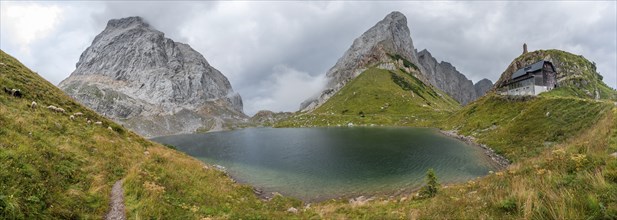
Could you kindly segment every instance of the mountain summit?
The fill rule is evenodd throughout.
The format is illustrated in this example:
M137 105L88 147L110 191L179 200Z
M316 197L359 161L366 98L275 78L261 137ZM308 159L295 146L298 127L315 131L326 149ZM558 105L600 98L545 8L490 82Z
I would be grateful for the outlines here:
M109 21L105 30L95 37L91 45L82 54L74 72L66 79L60 83L59 87L80 102L98 112L117 121L147 137L193 132L198 129L209 130L213 128L221 128L223 121L244 119L241 96L234 92L227 78L208 63L202 55L186 44L175 42L151 26L140 17L128 17Z
M396 11L389 14L382 20L368 30L355 40L351 46L337 62L327 73L328 82L325 89L317 96L307 100L301 104L301 110L305 111L309 111L314 109L322 104L344 86L348 82L356 77L365 70L370 65L390 60L390 55L398 55L418 66L417 58L407 23L406 17L401 13Z
M415 76L423 82L434 86L442 90L460 103L464 105L484 95L486 89L479 89L480 93L477 93L473 83L449 63L445 62L438 63L426 49L418 53L413 44L405 15L396 11L391 13L356 39L347 51L327 73L328 83L322 93L303 102L299 108L303 111L312 111L324 103L350 81L375 64L384 63L400 60L405 60L405 65L421 73ZM486 79L483 83L490 82Z

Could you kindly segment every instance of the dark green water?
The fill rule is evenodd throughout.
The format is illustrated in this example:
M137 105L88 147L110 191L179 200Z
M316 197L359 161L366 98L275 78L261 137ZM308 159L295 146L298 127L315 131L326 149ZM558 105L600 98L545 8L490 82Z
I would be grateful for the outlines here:
M468 145L456 139L444 136L434 129L416 128L252 128L232 131L201 134L182 135L154 138L157 142L174 145L179 150L208 163L222 165L238 181L250 184L267 192L278 192L282 194L306 200L319 200L344 196L370 195L386 193L395 193L420 187L427 169L433 168L441 183L460 182L488 174L489 170L496 170L498 166L477 147Z

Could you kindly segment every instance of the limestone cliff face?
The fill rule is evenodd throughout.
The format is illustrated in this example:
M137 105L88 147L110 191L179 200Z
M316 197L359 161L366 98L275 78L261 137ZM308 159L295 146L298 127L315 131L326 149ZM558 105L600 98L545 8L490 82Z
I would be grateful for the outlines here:
M78 101L98 112L121 123L146 137L194 132L198 129L208 130L214 128L220 128L223 121L244 119L242 100L240 96L234 92L227 78L209 64L203 56L186 44L179 43L165 37L163 33L153 28L140 17L129 17L109 21L104 31L96 36L92 44L82 54L74 72L58 86Z
M325 89L316 97L311 98L302 103L300 109L303 111L311 111L322 104L344 86L348 82L365 70L367 66L383 62L391 61L390 55L398 55L418 66L417 56L411 39L406 17L401 12L392 12L374 26L372 27L355 40L351 46L337 62L327 73L328 82Z
M431 84L442 90L462 104L465 105L477 99L485 94L488 89L492 88L492 83L490 80L486 79L479 81L478 90L471 80L467 79L465 75L461 73L453 66L449 63L444 61L438 62L426 49L418 52L418 59L420 63L424 68L424 74ZM486 84L486 83L490 83L487 90Z

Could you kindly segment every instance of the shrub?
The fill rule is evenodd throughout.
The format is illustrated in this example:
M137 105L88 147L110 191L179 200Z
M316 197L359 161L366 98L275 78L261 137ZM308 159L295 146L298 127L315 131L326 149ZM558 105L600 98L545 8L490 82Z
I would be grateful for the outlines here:
M123 135L126 133L126 132L123 126L122 126L114 123L109 126L112 127L113 131L116 131L118 134Z
M397 75L396 73L390 71L392 81L397 84L400 88L406 91L408 91L413 90L413 86L402 77ZM414 91L415 92L417 93L418 92Z
M419 193L422 198L429 198L433 197L437 194L438 190L439 184L437 181L437 178L435 174L433 169L432 168L427 170L426 177L427 185L423 186Z
M164 146L170 149L177 150L177 147L173 145L169 144L163 144Z
M502 211L510 213L513 213L517 211L517 205L515 199L512 197L508 197L500 202L498 208Z

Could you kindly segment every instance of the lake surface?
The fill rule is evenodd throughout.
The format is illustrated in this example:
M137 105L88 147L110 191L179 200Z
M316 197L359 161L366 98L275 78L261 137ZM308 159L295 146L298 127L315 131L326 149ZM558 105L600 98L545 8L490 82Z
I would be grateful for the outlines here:
M162 143L173 145L179 150L208 163L223 165L234 179L261 189L267 192L275 192L305 200L316 200L363 195L390 194L415 189L422 186L427 169L434 168L440 183L461 182L488 174L489 170L498 170L498 165L484 154L480 148L441 134L436 129L412 128L355 127L353 128L251 128L232 131L160 137L152 140Z

